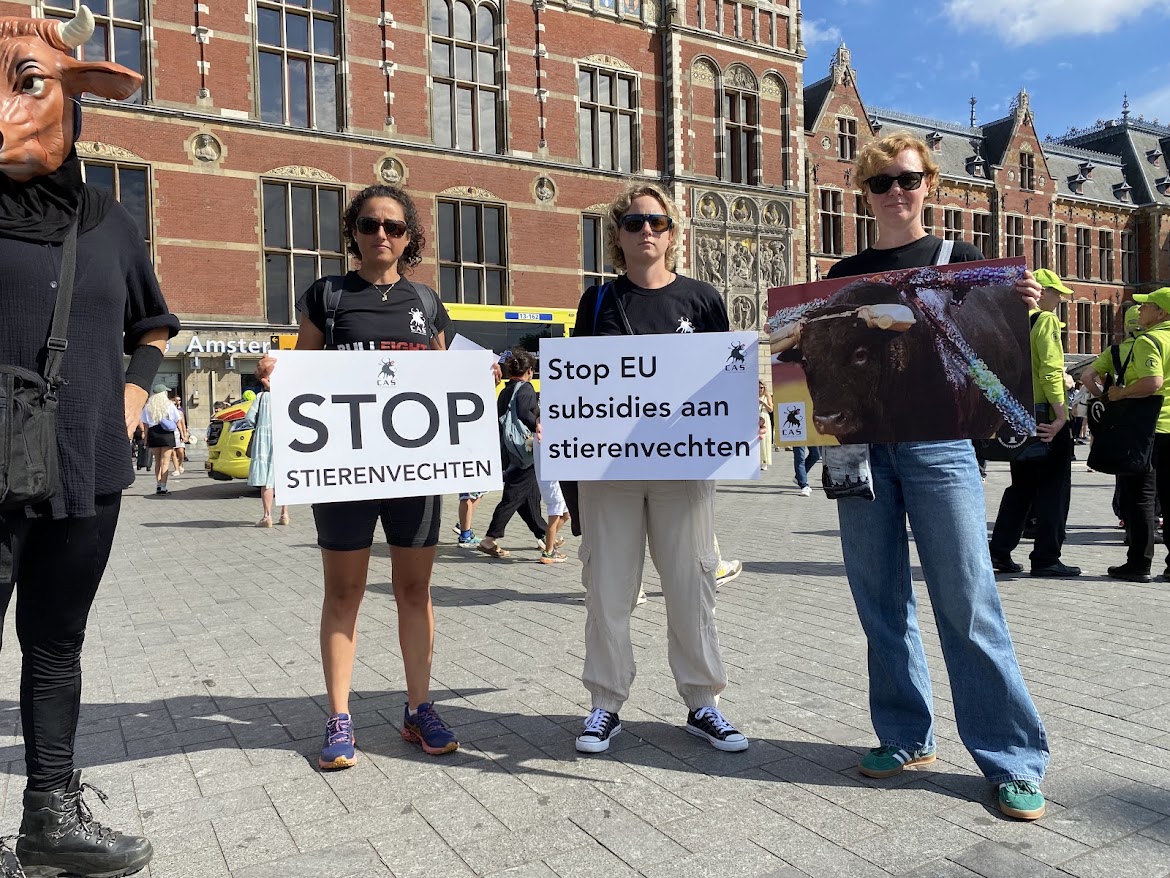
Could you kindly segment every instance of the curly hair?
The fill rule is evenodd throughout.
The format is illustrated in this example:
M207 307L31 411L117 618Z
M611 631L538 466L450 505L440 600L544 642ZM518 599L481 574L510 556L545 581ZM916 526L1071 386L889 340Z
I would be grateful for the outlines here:
M531 353L521 346L514 346L508 353L506 364L509 377L518 378L522 376L527 372L535 368L535 361Z
M867 144L858 152L854 164L854 180L858 189L868 196L867 180L894 162L904 150L913 150L919 155L925 175L925 184L928 189L933 188L939 180L940 167L932 157L930 147L918 137L908 132L901 131L893 133Z
M673 221L672 240L665 254L665 265L668 271L674 271L677 263L681 236L680 224L681 218L677 204L658 186L652 183L643 181L633 181L627 185L609 206L605 231L605 248L607 258L618 272L624 272L626 268L624 254L619 245L618 224L622 216L629 210L633 200L641 196L648 196L657 200L663 205L664 211Z
M425 232L420 222L417 209L411 197L402 187L379 184L366 187L354 197L347 208L343 218L343 232L348 252L360 260L362 255L355 239L355 228L356 222L366 201L373 198L389 198L399 203L403 210L409 241L398 262L398 269L401 274L407 274L422 261L422 252L426 244Z

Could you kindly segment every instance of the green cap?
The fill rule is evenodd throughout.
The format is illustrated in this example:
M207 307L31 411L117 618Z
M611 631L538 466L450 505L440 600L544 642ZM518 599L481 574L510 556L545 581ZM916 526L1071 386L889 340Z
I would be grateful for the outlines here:
M1127 309L1125 313L1124 322L1124 328L1127 334L1137 332L1141 330L1140 317L1140 308L1135 306Z
M169 388L166 384L162 383L158 383L153 386L152 391L154 394L165 392L169 392Z
M1059 275L1048 269L1038 269L1033 272L1034 277L1042 286L1054 289L1061 294L1070 296L1074 294L1072 290L1064 285Z
M1135 294L1133 297L1134 301L1140 304L1150 302L1170 313L1170 287L1162 287L1148 294Z

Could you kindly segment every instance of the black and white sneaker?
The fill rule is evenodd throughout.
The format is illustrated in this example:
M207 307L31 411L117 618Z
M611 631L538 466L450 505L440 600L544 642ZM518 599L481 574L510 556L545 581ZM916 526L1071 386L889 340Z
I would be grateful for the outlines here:
M594 708L585 720L582 733L576 738L575 745L578 752L597 753L607 750L610 745L610 740L622 730L618 714L599 708Z
M717 749L725 751L742 751L748 749L749 743L745 736L732 726L716 707L705 707L689 713L685 727L687 732L696 736L705 738Z

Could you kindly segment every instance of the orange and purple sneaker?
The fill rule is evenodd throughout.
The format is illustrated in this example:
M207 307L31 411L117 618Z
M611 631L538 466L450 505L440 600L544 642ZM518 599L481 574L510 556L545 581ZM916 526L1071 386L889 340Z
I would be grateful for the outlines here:
M344 769L356 765L355 739L350 714L340 713L330 717L327 723L325 742L319 758L319 767L324 770Z
M402 735L404 740L419 744L425 753L432 755L441 755L457 750L459 745L455 735L438 715L431 703L422 703L412 716L408 703L404 708L404 717Z

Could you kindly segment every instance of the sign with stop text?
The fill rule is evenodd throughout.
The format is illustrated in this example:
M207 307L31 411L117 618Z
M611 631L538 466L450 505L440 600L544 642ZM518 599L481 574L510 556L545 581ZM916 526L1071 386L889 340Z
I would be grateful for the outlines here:
M501 489L501 462L496 401L491 373L492 352L410 351L279 351L272 379L273 437L277 496L282 504L394 498L461 492L482 492Z
M600 480L759 479L758 335L753 332L541 339L541 475L544 479L593 481Z

